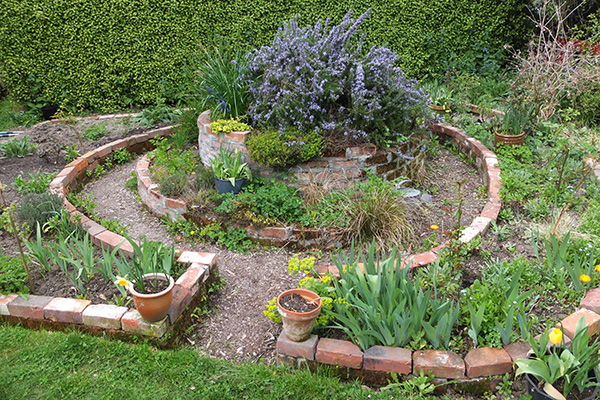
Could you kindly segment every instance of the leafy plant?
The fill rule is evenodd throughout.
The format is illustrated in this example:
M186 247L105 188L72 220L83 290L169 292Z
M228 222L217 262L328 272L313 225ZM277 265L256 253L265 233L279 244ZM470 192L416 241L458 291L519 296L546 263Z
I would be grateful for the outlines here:
M157 95L156 103L153 105L146 108L142 111L141 115L133 119L135 122L146 128L148 128L158 123L163 122L170 122L176 119L180 114L180 112L173 110L165 103L165 99Z
M73 192L68 192L67 197L68 201L76 208L83 213L87 215L91 216L95 215L95 210L97 206L93 199L91 194L82 194L84 193L77 194Z
M140 293L146 293L149 291L156 291L158 282L157 281L156 274L161 273L170 275L174 265L174 247L165 247L162 243L147 241L145 237L141 245L129 238L126 239L133 246L133 254L130 260L126 258L116 259L115 262L120 276L128 280L135 288ZM143 280L144 274L155 274L155 279Z
M270 131L256 132L247 138L245 143L248 149L251 159L260 165L278 168L284 168L321 156L325 147L325 142L322 136L318 134L313 130L303 133L292 127L288 128L281 132L275 131Z
M37 150L39 146L30 142L28 136L24 136L20 138L10 138L4 143L0 144L0 151L5 154L2 158L11 157L23 157L31 155Z
M127 163L131 158L131 154L129 152L126 148L123 147L118 149L113 153L112 160L118 165L123 165Z
M73 143L72 145L68 146L63 149L62 150L63 155L66 162L69 163L79 158L80 154L79 155L79 151L77 148L77 143Z
M86 140L91 141L96 141L105 136L108 134L108 130L106 128L105 123L100 124L102 125L92 125L85 129L83 136L84 136Z
M417 282L413 282L408 276L408 268L401 268L401 262L394 248L389 256L380 258L375 255L375 245L371 244L367 257L355 254L353 246L348 256L342 255L335 260L341 279L334 280L335 294L336 298L344 298L345 302L333 302L333 307L330 313L336 321L335 326L344 331L363 350L375 345L402 346L409 342L412 336L424 329L430 342L447 347L451 338L450 334L459 314L459 308L450 301L443 302L433 297L430 291L424 292Z
M235 180L241 178L252 179L252 174L247 164L248 163L242 163L242 152L237 149L234 151L220 147L219 154L211 159L211 166L216 178L224 180L229 180L234 187L235 185Z
M50 183L58 173L47 172L43 172L40 170L37 171L28 173L29 177L28 179L24 179L24 173L20 172L18 176L14 180L14 184L17 191L21 194L27 194L34 193L41 194L47 191Z
M124 236L128 236L128 230L127 226L123 225L118 219L109 219L103 218L100 220L100 224L108 230L119 235Z
M22 223L26 223L31 229L37 225L43 226L47 222L54 216L60 213L63 203L63 199L56 194L52 193L46 192L41 194L33 193L25 195L19 203L17 207L17 217Z
M198 104L201 109L211 108L211 119L216 120L222 117L228 117L236 119L245 115L251 98L248 89L248 83L246 76L248 65L248 55L239 48L235 48L222 41L213 46L204 48L201 55L196 57L192 78L193 86L191 96Z
M538 343L530 333L528 341L535 355L533 358L516 360L514 364L518 365L517 376L526 373L533 375L539 382L544 391L554 398L561 393L553 386L560 378L564 383L562 395L566 398L576 385L580 393L587 387L598 385L594 379L589 377L589 373L600 364L598 353L600 349L600 341L597 339L590 343L589 331L585 324L585 316L577 322L574 336L570 348L552 348L548 351L549 338L553 332L544 331ZM552 342L556 345L562 344L560 339L554 338ZM562 331L559 333L558 337L562 338Z
M16 293L29 294L29 289L27 285L27 275L22 265L22 261L20 259L0 254L0 294Z

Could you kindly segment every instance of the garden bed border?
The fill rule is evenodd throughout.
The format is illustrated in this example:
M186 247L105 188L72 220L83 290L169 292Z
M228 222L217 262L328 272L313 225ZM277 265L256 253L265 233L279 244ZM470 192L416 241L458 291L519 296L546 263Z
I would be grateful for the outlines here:
M167 316L159 322L146 322L136 309L106 304L93 304L88 300L32 295L20 296L16 294L0 295L0 317L12 324L20 324L33 328L43 327L52 329L63 330L72 327L92 333L109 334L119 337L141 336L158 339L163 344L174 339L176 331L183 329L191 321L190 314L194 307L206 299L208 288L218 277L217 256L213 253L178 251L177 262L189 264L187 270L177 279L173 292L173 300ZM147 151L152 147L149 140L158 136L170 135L174 126L168 126L111 142L87 153L66 165L56 176L50 184L50 191L63 198L63 206L68 212L72 220L80 222L96 246L113 249L118 246L121 253L127 256L133 255L133 247L124 237L110 231L81 213L67 200L66 195L72 190L79 188L88 178L87 173L105 162L108 156L119 149L125 148L131 153L141 153ZM106 116L83 117L79 119L106 119L132 116L130 114L115 114Z

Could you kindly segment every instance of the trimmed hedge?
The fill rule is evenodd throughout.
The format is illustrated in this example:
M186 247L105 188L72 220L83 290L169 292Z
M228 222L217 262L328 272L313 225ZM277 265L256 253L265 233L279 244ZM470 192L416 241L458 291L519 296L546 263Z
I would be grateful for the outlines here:
M1 0L0 6L0 80L17 100L32 99L31 82L26 79L31 74L38 80L42 93L51 102L100 110L120 108L132 103L141 105L155 102L161 81L174 88L184 81L183 67L199 46L211 43L217 34L236 45L260 46L269 43L283 22L298 14L301 26L331 16L334 23L339 23L349 9L354 9L356 17L371 6L373 14L362 26L369 44L388 46L400 55L400 64L409 76L417 77L428 70L429 59L425 50L427 33L436 38L443 26L449 38L483 38L487 29L492 46L498 48L505 43L519 44L526 36L528 28L523 2L519 0L385 0L209 0L51 0ZM453 44L459 54L469 44L457 39Z

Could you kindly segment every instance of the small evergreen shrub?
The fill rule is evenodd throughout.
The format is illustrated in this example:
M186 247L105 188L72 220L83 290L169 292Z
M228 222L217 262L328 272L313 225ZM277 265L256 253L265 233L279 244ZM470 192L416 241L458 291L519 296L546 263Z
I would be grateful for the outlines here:
M588 85L583 92L577 99L578 108L583 116L588 119L592 121L600 121L600 83L594 82Z
M177 197L181 196L189 185L188 175L183 172L178 172L176 173L168 173L162 176L158 179L158 183L160 192L165 196L170 197Z
M304 132L312 130L323 136L332 136L340 140L350 139L373 143L383 148L397 144L414 127L416 119L424 114L425 97L416 86L416 82L405 78L404 73L395 64L398 56L388 48L372 46L368 51L362 48L363 38L355 40L355 35L359 27L368 15L368 11L356 20L352 19L349 11L339 25L329 27L329 20L301 29L294 18L282 27L270 46L264 46L251 53L247 79L250 83L250 91L254 99L248 112L255 125L265 128L285 129L292 126Z
M283 168L321 156L325 147L325 140L313 130L302 134L297 128L288 128L282 132L272 131L259 132L248 137L245 142L251 159L260 165L278 168Z
M62 208L63 199L56 194L47 192L40 194L35 193L26 195L18 205L17 212L17 217L21 223L25 223L32 228L36 227L38 223L41 227L53 217L58 214Z

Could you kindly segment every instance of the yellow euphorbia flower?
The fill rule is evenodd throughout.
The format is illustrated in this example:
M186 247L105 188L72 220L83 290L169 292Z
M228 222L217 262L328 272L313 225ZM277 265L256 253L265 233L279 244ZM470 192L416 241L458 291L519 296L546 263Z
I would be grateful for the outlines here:
M554 345L559 345L562 341L562 332L560 329L556 328L549 333L549 338L550 342Z
M433 230L435 230L439 229L439 226L435 225L431 225L430 228Z
M586 283L591 281L591 277L589 275L583 274L578 278L583 282Z
M595 268L599 273L600 271L600 264L599 264L595 266Z

